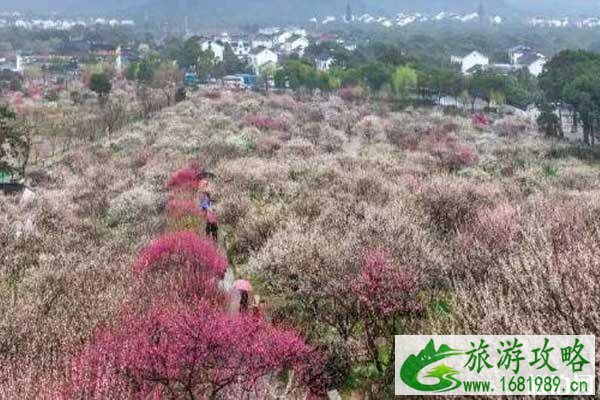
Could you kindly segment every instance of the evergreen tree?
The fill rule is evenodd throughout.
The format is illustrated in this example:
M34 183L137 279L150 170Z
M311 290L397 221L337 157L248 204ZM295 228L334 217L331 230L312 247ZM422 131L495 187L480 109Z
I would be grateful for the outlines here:
M352 11L349 3L348 2L346 8L345 21L349 23L352 22L353 18L352 15Z
M485 2L485 0L480 0L478 10L479 20L482 25L488 22L487 8Z
M224 75L229 75L243 72L245 68L245 64L236 56L228 42L225 46L223 55L222 68Z
M25 125L18 121L15 113L7 105L0 105L0 175L11 175L16 174L23 175L29 158L30 144L30 134Z

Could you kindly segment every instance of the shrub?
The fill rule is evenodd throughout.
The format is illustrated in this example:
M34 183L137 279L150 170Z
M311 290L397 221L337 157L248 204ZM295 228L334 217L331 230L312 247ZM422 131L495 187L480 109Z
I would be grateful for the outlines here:
M434 132L427 135L418 143L418 148L427 152L436 157L440 166L450 171L454 171L464 167L472 166L477 161L478 157L475 151L468 145L463 143L459 143L454 133L447 133L442 131L440 132Z
M482 128L491 125L492 123L491 119L486 115L483 113L474 113L471 119L473 125L478 128Z
M237 149L242 154L251 152L256 148L256 144L253 138L246 133L242 133L242 134L231 136L226 139L226 143L231 146Z
M228 195L221 198L220 205L221 211L219 214L221 224L236 226L240 220L247 213L250 206L250 202L246 195L237 191L233 193L228 193Z
M483 275L478 267L482 258L464 257L458 267L465 272L452 282L457 294L457 311L455 315L458 329L472 331L499 330L512 333L527 331L538 332L550 324L554 332L579 334L583 332L596 332L600 327L600 321L595 311L600 305L599 287L600 251L596 244L599 239L598 221L588 209L589 203L569 202L556 205L535 201L522 214L522 221L519 231L520 244L493 260L493 268L487 268Z
M109 224L116 225L130 223L138 221L143 217L147 217L149 214L158 212L160 200L152 191L142 187L137 187L128 191L122 193L118 196L110 201L107 213L107 220Z
M187 230L196 232L200 232L203 226L204 216L197 201L174 197L167 202L166 210L168 218L168 222L167 226L170 231L180 231Z
M510 203L502 202L492 207L488 207L477 210L475 218L469 229L465 233L463 240L463 250L467 253L477 251L481 248L490 253L497 253L504 254L512 250L518 241L520 229L517 210Z
M456 233L464 229L473 222L477 214L478 210L485 206L490 206L500 199L496 190L464 182L444 182L437 181L425 187L421 193L421 197L425 211L429 217L429 221L433 228L444 234Z
M189 166L178 170L171 176L167 183L167 188L172 190L175 189L188 189L197 190L201 182L201 175L202 171L200 167L194 166Z
M267 105L271 108L277 109L281 109L289 111L292 111L296 109L298 105L294 98L292 96L285 94L280 94L274 95L269 96Z
M256 141L256 150L259 156L270 157L276 154L280 150L282 145L280 141L276 137L266 136L260 136Z
M394 314L399 315L419 312L423 308L417 299L417 283L408 270L399 269L393 266L390 256L386 252L379 250L369 250L364 257L362 271L358 279L353 283L353 289L363 307L369 312L374 313L382 318L388 317Z
M494 123L492 128L500 137L504 137L515 138L526 133L530 127L528 123L515 117L504 117Z
M315 155L315 146L307 140L303 139L293 139L288 142L285 147L285 153L288 155L294 156L302 158L308 158Z
M132 269L138 278L136 292L133 302L142 306L159 293L161 296L174 297L181 300L196 302L201 299L220 304L223 300L223 294L217 287L217 281L223 279L227 266L227 259L222 256L212 240L205 238L200 238L197 234L190 232L178 232L165 234L155 239L142 250Z
M280 118L274 118L266 116L252 115L245 118L244 126L251 126L257 128L261 130L270 130L287 131L289 128L289 123L287 120Z
M451 169L458 168L455 166L470 166L476 163L478 156L474 149L469 146L465 144L462 144L458 146L456 154L456 158L446 165Z
M339 89L338 93L339 97L343 99L344 101L349 102L361 102L365 101L368 96L368 91L365 87L361 86L356 86Z
M202 239L196 234L192 232L177 232L175 233L168 233L161 236L154 240L142 250L134 267L135 272L142 275L166 268L171 268L174 266L195 270L216 278L223 278L227 267L227 262L219 253L213 242L207 239Z
M274 232L278 229L285 217L285 212L282 207L272 206L264 207L253 207L239 223L239 227L236 236L236 245L237 253L241 255L246 255L259 250L264 245Z
M147 315L127 315L116 328L99 330L91 341L72 362L70 383L66 389L69 398L103 399L108 398L187 398L191 396L198 398L211 397L243 398L252 395L260 398L264 396L265 385L275 374L289 370L298 371L300 386L313 397L323 397L327 388L328 380L323 371L323 356L307 345L295 332L275 328L258 318L244 314L230 315L201 305L193 308L178 306L154 306Z
M203 93L203 96L209 99L213 100L217 100L221 99L222 95L221 91L216 89L212 89L214 90L210 90Z
M201 211L198 203L189 200L176 198L171 198L167 203L166 210L169 216L173 218L194 217L203 216Z
M320 141L320 146L325 152L330 153L334 153L342 150L344 144L347 140L346 135L341 131L333 129L327 129L324 133Z
M143 149L135 153L132 158L131 163L131 167L134 169L140 169L145 166L149 162L153 155L151 151L147 149Z
M175 93L175 99L174 97L175 103L179 103L185 101L187 98L187 93L185 87L178 87Z
M379 117L372 115L368 115L360 120L356 126L354 127L353 132L360 137L365 139L368 144L377 137L384 135L384 125L382 121Z
M215 164L223 160L227 160L236 159L248 154L246 154L233 144L229 143L222 137L212 137L204 143L198 152L198 155L209 165Z

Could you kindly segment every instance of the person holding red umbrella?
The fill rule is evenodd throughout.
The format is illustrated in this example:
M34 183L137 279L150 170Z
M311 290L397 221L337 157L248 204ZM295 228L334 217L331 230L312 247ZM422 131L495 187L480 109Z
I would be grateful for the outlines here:
M252 292L252 287L249 281L245 280L236 280L233 284L233 289L238 291L240 295L239 311L244 313L248 311L249 303L249 297L251 290Z

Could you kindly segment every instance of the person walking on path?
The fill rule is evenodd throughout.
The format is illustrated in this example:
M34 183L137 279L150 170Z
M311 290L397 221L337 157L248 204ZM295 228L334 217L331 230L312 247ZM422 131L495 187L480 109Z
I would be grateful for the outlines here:
M249 311L250 305L250 294L252 291L252 287L249 281L240 279L233 282L233 288L239 295L239 313L245 313Z
M216 213L213 205L206 210L206 226L205 231L206 235L212 238L216 243L218 240L218 221Z
M214 202L209 192L205 191L202 191L200 195L200 207L203 212L206 213L208 209L210 209L214 204Z

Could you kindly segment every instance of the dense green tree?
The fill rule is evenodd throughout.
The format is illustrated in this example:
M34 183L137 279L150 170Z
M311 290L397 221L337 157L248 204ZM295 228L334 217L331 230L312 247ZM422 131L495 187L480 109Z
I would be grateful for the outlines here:
M560 103L563 98L564 90L566 86L584 72L584 68L586 64L597 62L600 56L593 53L581 50L565 50L555 56L545 65L542 74L538 77L540 87L542 87L546 98L549 102L556 103Z
M478 71L470 78L468 85L468 90L470 95L475 98L480 98L484 100L488 103L488 109L494 100L500 93L503 97L506 90L507 84L507 78L503 75L494 71L488 70L486 71Z
M559 53L545 65L543 73L539 76L539 84L543 91L545 101L557 108L562 134L562 109L567 106L572 112L573 129L576 130L579 122L583 125L585 143L589 144L593 143L599 123L600 103L599 81L597 77L600 73L600 55L582 50L567 50Z
M215 76L221 77L226 75L230 75L244 72L246 68L246 64L240 60L231 47L227 42L225 45L223 56L223 60L216 65L216 71Z
M208 49L208 50L200 52L197 62L195 66L195 71L198 76L202 79L206 79L213 74L217 61L214 54L212 50Z
M179 67L185 70L192 68L197 66L200 58L203 52L197 38L190 38L184 42L183 46L176 58L177 63Z
M112 84L109 75L105 72L97 72L90 75L89 85L89 89L98 94L101 98L107 96L111 92L112 88Z
M404 52L399 46L381 42L376 42L366 46L362 46L356 51L359 55L358 61L362 59L364 64L364 60L372 60L391 66L398 66L407 64L411 60L405 56Z
M276 88L281 89L286 88L287 80L286 72L282 69L280 69L275 72L273 76L274 84Z
M144 84L149 84L153 81L154 74L159 67L161 63L161 61L158 53L154 52L150 52L139 61L134 62L127 66L125 73L126 78L133 81L137 81Z
M5 175L14 175L16 174L23 175L29 158L30 144L30 138L29 131L23 123L18 121L15 113L7 105L0 105L0 174Z
M574 80L568 83L564 89L562 98L566 102L571 105L583 127L584 139L585 144L594 144L595 140L595 135L600 125L600 65L595 65L590 65L588 70L580 75Z
M182 39L176 36L173 36L166 39L163 47L161 53L162 58L172 61L177 61L178 58L184 46Z
M299 59L297 60L290 60L285 63L280 71L278 79L280 83L282 79L288 84L291 89L307 88L312 89L316 87L316 70L310 61L306 59Z
M127 80L133 81L137 80L137 77L139 72L140 62L136 61L129 63L126 67L124 72Z
M402 67L398 67L392 74L391 79L391 85L394 93L400 100L405 101L409 99L415 92L417 88L417 72L413 69L407 66Z
M142 83L149 84L152 80L155 72L158 67L159 63L152 60L144 59L139 63L139 67L137 73L136 80Z
M561 135L561 128L559 119L555 109L552 105L544 101L543 101L538 104L539 111L540 109L540 114L537 119L537 123L540 129L548 136L557 137Z
M367 85L370 88L374 91L378 91L382 88L384 84L389 83L391 78L392 70L391 66L378 61L374 61L367 64L360 69L360 72L364 81Z
M148 83L151 87L162 91L167 101L167 105L171 106L172 100L176 93L178 84L182 82L184 77L182 72L175 64L168 62L162 62L152 74L152 80Z
M351 52L348 50L341 44L334 41L325 41L318 43L312 41L305 50L304 56L311 59L315 59L324 56L329 56L333 58L335 66L346 68L356 63L353 59L355 56L355 52Z
M347 87L356 86L362 84L363 80L361 73L358 69L353 68L347 69L343 69L335 67L329 71L329 75L340 82L340 87Z
M511 74L507 77L505 90L506 102L511 105L519 108L524 109L530 104L535 103L542 97L535 77L531 75L528 69L524 68Z
M444 96L451 96L458 97L465 86L464 77L460 72L454 69L441 67L427 70L425 67L418 71L418 83L419 93L423 96L435 96L438 100Z

